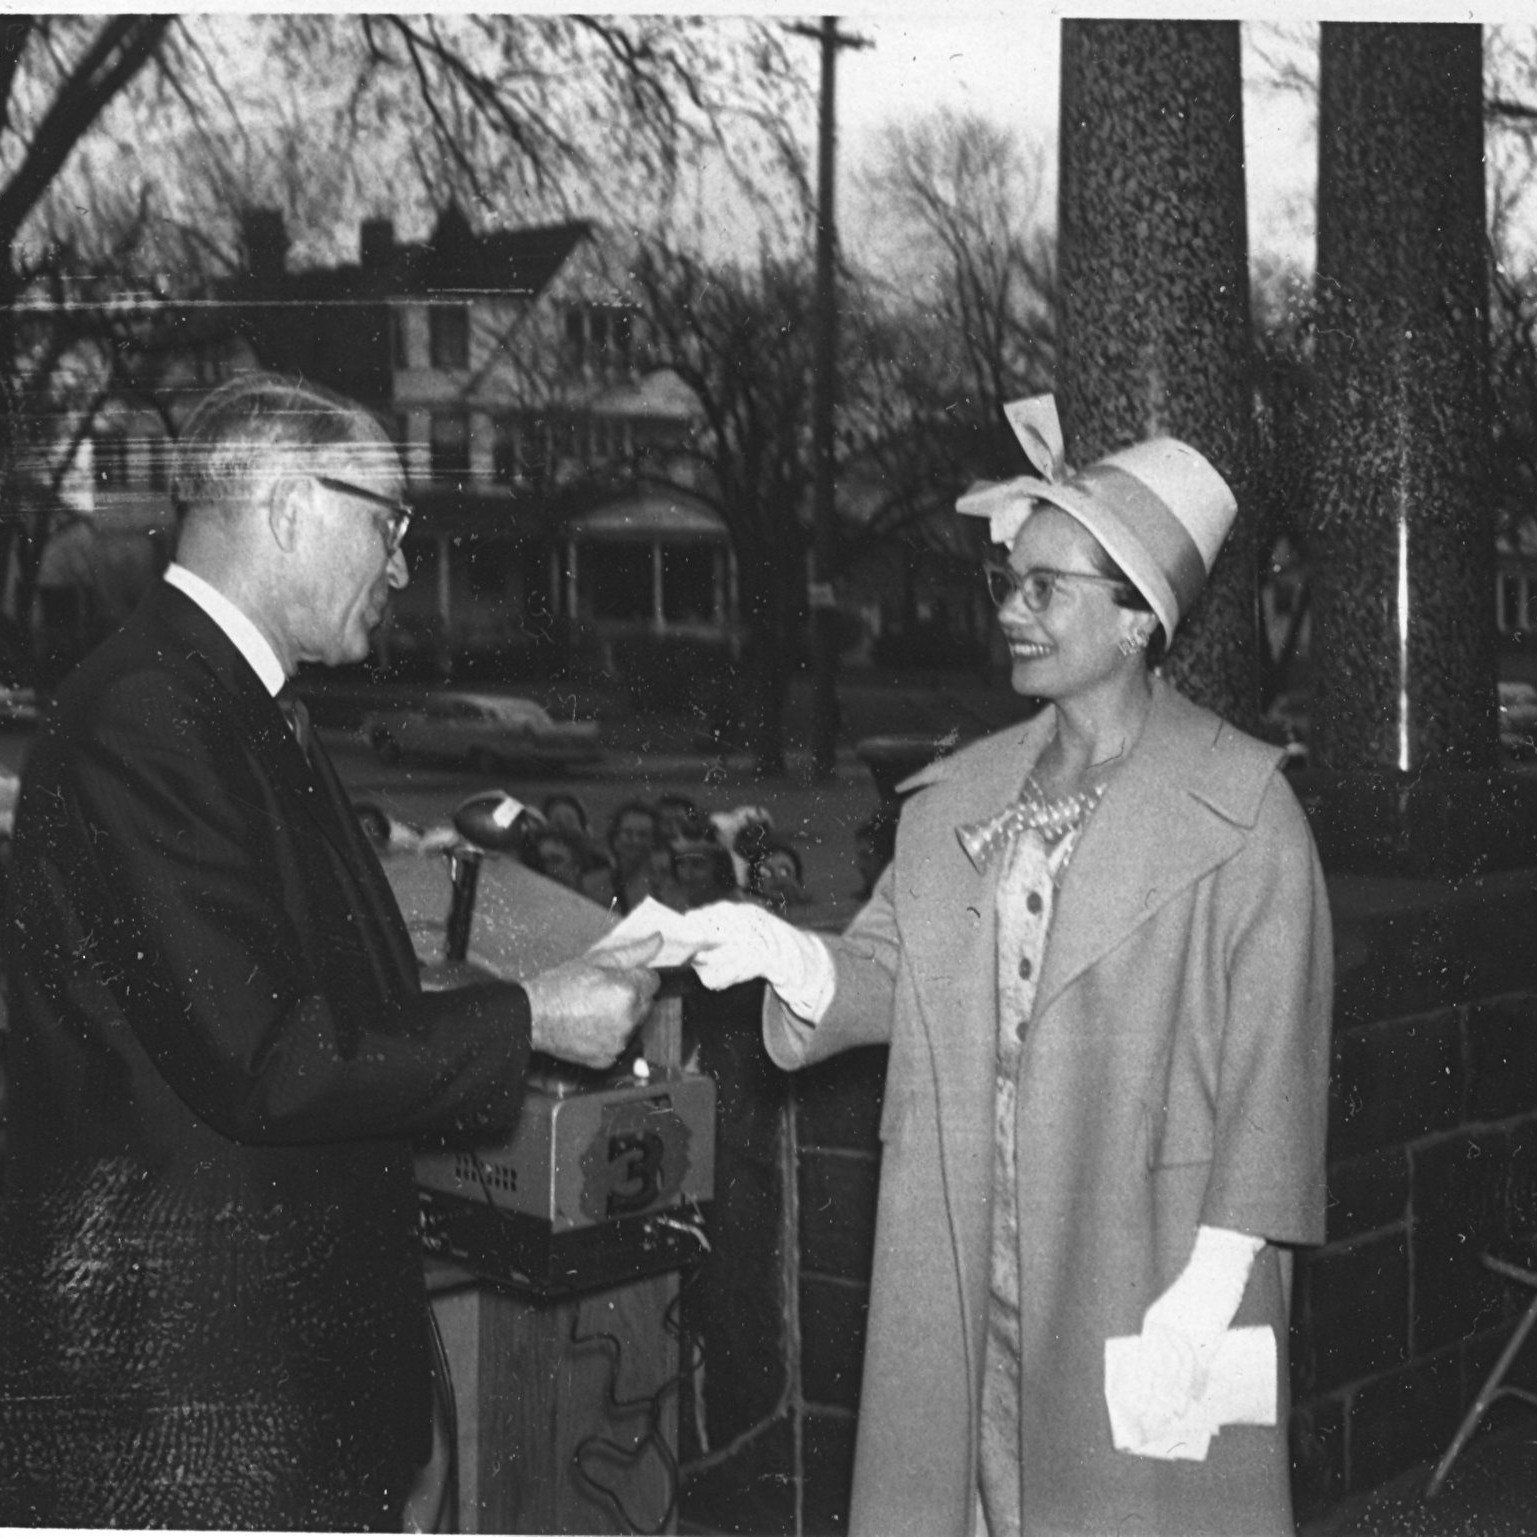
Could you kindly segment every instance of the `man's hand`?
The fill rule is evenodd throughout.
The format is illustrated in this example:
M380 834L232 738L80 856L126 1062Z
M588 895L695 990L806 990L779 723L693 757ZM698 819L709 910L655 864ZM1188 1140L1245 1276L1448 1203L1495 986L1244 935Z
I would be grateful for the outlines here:
M531 1010L533 1048L583 1067L606 1068L614 1062L648 1009L660 982L657 973L647 968L661 950L660 936L597 954L590 953L557 966L523 982Z

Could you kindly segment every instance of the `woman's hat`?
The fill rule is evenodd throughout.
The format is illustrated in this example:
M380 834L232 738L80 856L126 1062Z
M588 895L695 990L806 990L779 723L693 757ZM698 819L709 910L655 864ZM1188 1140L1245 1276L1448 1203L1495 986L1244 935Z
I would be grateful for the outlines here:
M1063 464L1063 438L1053 396L1045 395L1011 403L1004 411L1023 449L1040 474L998 483L979 483L957 501L958 512L989 518L993 541L1010 547L1039 501L1053 504L1081 522L1149 602L1168 640L1199 594L1231 526L1238 503L1224 479L1197 450L1178 440L1162 436L1113 453L1080 471L1068 474Z

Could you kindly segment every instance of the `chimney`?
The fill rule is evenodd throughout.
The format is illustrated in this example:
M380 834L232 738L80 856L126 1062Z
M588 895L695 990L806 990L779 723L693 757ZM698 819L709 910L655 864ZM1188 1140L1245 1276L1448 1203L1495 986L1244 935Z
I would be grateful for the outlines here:
M395 249L393 222L389 217L372 217L362 221L360 227L360 263L364 269L376 269L387 265Z
M248 207L241 213L241 229L248 275L260 282L277 282L285 273L288 244L282 211L271 208Z

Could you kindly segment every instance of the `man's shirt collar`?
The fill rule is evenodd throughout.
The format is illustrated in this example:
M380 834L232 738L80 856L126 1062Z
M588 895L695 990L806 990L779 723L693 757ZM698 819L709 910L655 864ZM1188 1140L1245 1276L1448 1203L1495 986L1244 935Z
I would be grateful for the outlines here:
M205 611L243 655L270 694L276 696L287 680L283 668L270 644L244 612L208 582L180 564L172 562L164 572L164 579L183 593Z

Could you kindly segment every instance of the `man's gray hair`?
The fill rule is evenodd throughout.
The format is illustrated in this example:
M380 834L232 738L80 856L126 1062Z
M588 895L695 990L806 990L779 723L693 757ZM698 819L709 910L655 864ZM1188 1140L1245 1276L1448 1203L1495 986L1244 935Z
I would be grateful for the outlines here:
M250 372L235 377L209 393L192 413L177 443L173 476L173 496L183 510L226 501L256 492L264 481L285 473L335 472L342 458L375 451L393 467L399 463L379 423L361 405L300 378L267 372Z

